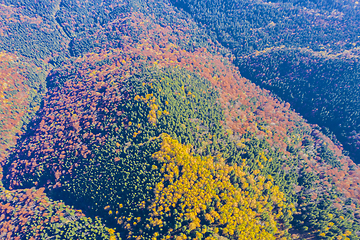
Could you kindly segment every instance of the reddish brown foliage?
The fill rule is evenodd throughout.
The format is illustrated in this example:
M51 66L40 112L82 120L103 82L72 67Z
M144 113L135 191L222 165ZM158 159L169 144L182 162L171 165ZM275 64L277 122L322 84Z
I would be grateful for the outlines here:
M70 208L63 203L58 203L50 201L43 192L45 190L42 188L40 189L31 189L19 190L13 191L1 190L0 195L0 233L6 232L11 234L22 235L28 231L30 226L25 224L30 222L38 216L46 217L51 213L52 216L50 220L51 224L59 221L59 216L63 216L65 211L66 211ZM61 204L63 208L59 208L55 209L53 204ZM76 216L80 217L85 215L77 211Z

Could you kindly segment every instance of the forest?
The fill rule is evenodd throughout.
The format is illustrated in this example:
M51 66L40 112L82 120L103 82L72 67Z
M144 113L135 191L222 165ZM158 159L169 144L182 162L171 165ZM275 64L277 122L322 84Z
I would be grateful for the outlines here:
M224 46L231 50L235 58L235 63L243 76L274 93L284 100L290 103L292 107L309 121L322 127L324 133L337 139L355 162L360 163L360 148L359 135L360 127L359 116L360 102L359 95L360 91L359 78L359 44L360 39L359 18L359 3L355 1L297 1L293 0L255 1L241 0L231 1L221 0L215 1L171 0L174 5L181 8L190 13L193 18L211 32L210 35Z
M37 1L0 0L0 106L0 239L7 239L194 239L360 239L360 170L353 155L357 150L357 88L356 9L343 7L340 3L282 1L270 3L239 1L172 1L129 0L125 1L75 1L71 0ZM264 30L261 26L270 19L282 21L285 12L297 38L290 34L287 40L276 34L289 28L281 27L256 50L247 47L240 51L241 35L256 24L259 32L248 33L246 42L252 45ZM314 27L296 30L296 26L309 26L307 14L312 14L325 22L341 16L354 18L332 26L334 30L344 28L343 36L317 36ZM314 49L315 43L307 48L305 36L328 42L326 47L331 53ZM230 9L249 9L237 13L229 22ZM281 41L293 42L292 46L276 46ZM339 44L348 37L355 45ZM339 126L339 132L331 127L335 121ZM303 13L304 9L318 9L319 15L310 10ZM344 1L351 7L356 3ZM327 14L335 8L331 18ZM292 100L286 97L291 92ZM217 30L220 25L222 34Z

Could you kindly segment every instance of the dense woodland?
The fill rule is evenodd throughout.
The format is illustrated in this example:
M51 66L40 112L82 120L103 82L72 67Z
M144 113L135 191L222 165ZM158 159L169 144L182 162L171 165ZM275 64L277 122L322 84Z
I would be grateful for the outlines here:
M323 69L318 65L319 72L336 64L347 64L336 58L314 57L313 50L303 50L301 45L291 48L272 48L257 55L250 50L243 53L243 65L248 64L254 71L247 71L239 66L240 56L210 31L199 26L184 12L165 1L77 1L67 0L42 2L36 1L5 1L0 1L0 16L5 20L0 23L0 77L5 80L0 84L1 177L0 202L0 238L9 239L279 239L360 239L360 170L350 157L345 155L340 143L330 135L326 136L318 125L310 124L279 97L242 77L246 75L272 79L277 76L266 63L295 65L293 58L323 62ZM290 92L295 83L273 83L275 93L286 99L275 87L284 85ZM16 40L16 36L31 36L32 47ZM334 55L342 56L343 45L333 48ZM282 51L292 52L293 57L286 60ZM334 107L347 109L339 99ZM307 85L295 84L301 91L305 91ZM317 7L322 11L329 11L326 4ZM310 72L314 68L304 66L300 70ZM199 5L191 2L192 9L184 9L191 12ZM303 75L289 70L284 76L295 74ZM322 115L314 111L314 118L319 119ZM328 39L335 46L335 38ZM331 75L325 79L332 83ZM329 115L328 121L336 121ZM353 34L349 26L348 33Z
M233 1L221 0L214 1L180 0L170 0L177 6L190 13L192 17L210 31L210 35L232 51L236 58L235 63L244 77L275 93L284 100L289 102L293 108L311 122L321 126L325 134L330 135L334 134L355 161L360 164L360 142L359 138L360 126L359 118L360 114L359 55L360 27L359 18L359 1L304 1L288 0L260 1L238 0Z

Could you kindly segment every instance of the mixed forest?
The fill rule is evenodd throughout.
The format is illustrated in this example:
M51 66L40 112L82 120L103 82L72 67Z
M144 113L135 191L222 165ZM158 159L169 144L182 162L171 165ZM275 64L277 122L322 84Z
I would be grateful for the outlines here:
M360 239L360 169L356 155L359 149L358 49L357 2L287 1L268 2L258 1L133 0L93 1L56 0L47 1L25 0L0 0L0 239L211 239Z
M198 22L209 30L211 36L232 51L235 57L234 64L238 66L242 76L271 91L284 100L290 103L292 107L310 122L321 126L325 134L340 141L348 153L356 163L360 163L360 90L359 79L360 75L359 58L360 31L359 12L360 5L358 1L347 0L343 1L283 0L260 1L244 0L229 1L225 0L170 0L177 6L188 12Z

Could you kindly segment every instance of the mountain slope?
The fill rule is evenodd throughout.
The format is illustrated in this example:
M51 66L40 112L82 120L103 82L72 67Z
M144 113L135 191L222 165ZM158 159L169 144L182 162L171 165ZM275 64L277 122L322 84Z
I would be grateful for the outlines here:
M3 185L12 192L28 191L34 187L44 189L52 205L61 200L70 208L79 209L96 224L85 231L82 226L90 227L78 218L72 219L75 223L60 234L72 233L76 239L97 238L171 238L184 239L188 237L196 238L291 239L302 238L309 239L320 238L359 239L359 186L354 184L359 180L359 169L331 140L290 109L290 105L275 98L269 91L261 89L240 75L238 70L225 55L232 55L214 41L186 15L166 2L135 1L110 4L61 1L57 6L54 18L44 17L60 23L70 41L66 40L69 51L61 51L43 62L50 70L46 78L47 90L39 109L4 164ZM32 236L41 239L53 235L52 228L44 228ZM23 229L14 228L12 233L26 240ZM72 14L74 9L87 13L88 19ZM2 189L1 196L8 194L8 190ZM33 224L40 227L41 221Z
M325 133L334 134L355 161L359 164L359 151L360 147L359 138L359 111L360 107L359 90L359 5L357 1L269 1L255 1L239 0L230 2L224 0L216 1L171 0L171 2L190 13L192 17L210 31L212 36L233 52L236 57L236 64L243 76L265 88L270 90L291 104L294 109L303 115L306 119L323 127Z

